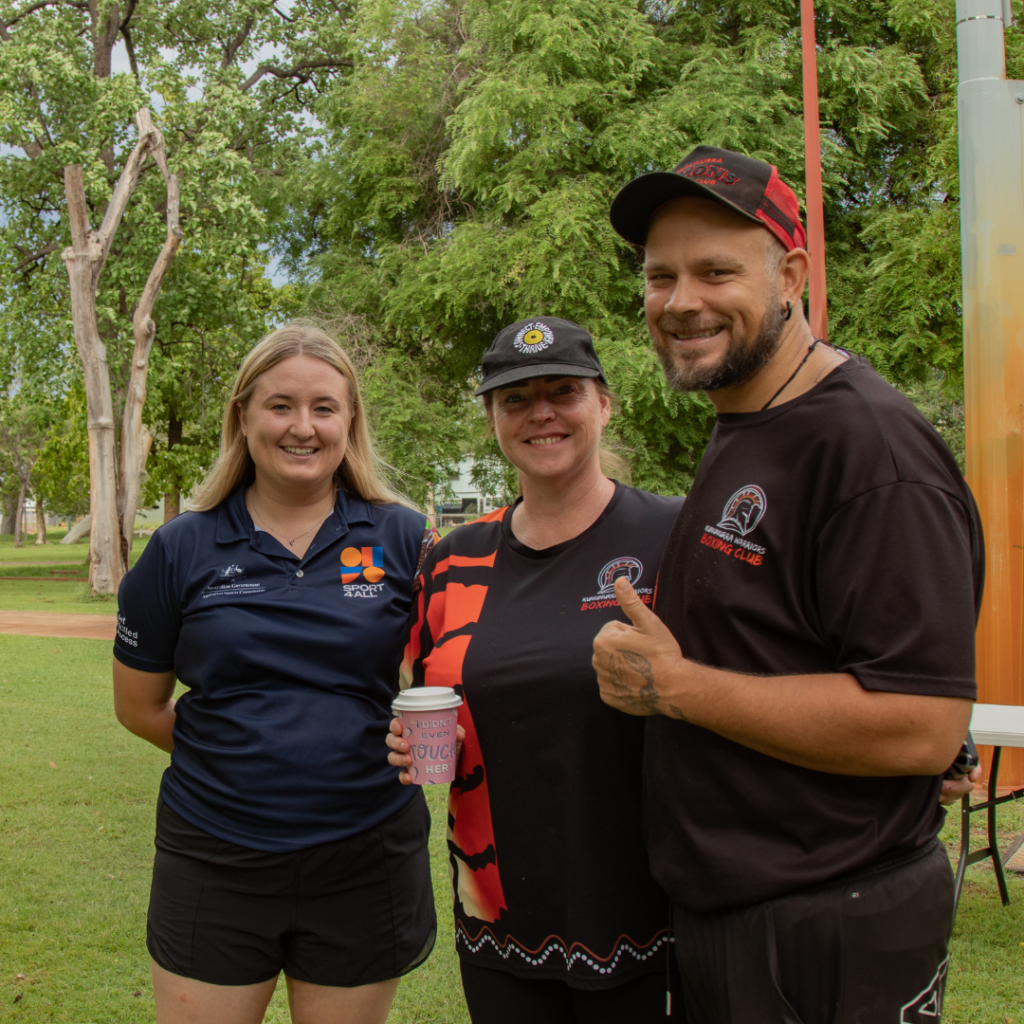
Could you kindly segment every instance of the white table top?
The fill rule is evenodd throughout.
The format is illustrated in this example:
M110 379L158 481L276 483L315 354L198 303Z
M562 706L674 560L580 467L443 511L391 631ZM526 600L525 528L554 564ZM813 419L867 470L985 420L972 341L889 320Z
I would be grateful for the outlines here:
M1024 706L984 704L974 704L970 728L975 743L988 745L1012 747L1024 747Z

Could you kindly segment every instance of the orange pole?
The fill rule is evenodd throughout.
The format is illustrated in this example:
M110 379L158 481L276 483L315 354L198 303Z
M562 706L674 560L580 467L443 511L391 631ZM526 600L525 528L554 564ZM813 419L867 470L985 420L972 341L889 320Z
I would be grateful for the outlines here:
M1006 79L1004 33L1011 20L1007 7L996 0L957 0L959 158L963 301L966 475L982 515L987 561L984 598L976 636L978 700L993 704L1024 706L1024 346L1024 99L1024 82ZM1010 748L1003 751L999 777L1000 788L1024 786L1024 750Z
M808 247L810 258L809 290L810 326L815 337L827 340L828 334L822 179L814 7L813 0L801 0L802 69L803 73L806 200Z

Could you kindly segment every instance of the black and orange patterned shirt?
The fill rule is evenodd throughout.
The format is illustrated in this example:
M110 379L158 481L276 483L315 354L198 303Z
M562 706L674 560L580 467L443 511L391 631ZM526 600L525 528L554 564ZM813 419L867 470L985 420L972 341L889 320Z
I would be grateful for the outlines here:
M426 558L401 684L452 686L465 698L458 719L467 731L458 771L450 792L448 846L455 901L457 950L463 959L525 977L560 979L579 989L610 988L640 975L665 970L669 901L650 876L641 827L641 781L644 720L617 712L601 702L591 661L593 638L607 620L626 620L613 595L614 579L625 575L650 604L662 549L683 501L619 485L603 515L578 538L540 551L524 546L511 534L511 506L449 533Z

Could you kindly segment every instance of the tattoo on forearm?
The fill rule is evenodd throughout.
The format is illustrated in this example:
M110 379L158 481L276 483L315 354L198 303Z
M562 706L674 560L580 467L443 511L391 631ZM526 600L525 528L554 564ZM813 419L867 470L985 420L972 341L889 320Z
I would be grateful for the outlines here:
M612 656L609 673L613 688L620 702L631 709L650 714L657 713L660 696L654 684L653 674L649 660L634 652L624 651ZM627 681L627 672L632 672L642 677L643 683L636 695Z
M689 721L681 709L673 704L669 704L668 708L670 715L678 720L685 722Z

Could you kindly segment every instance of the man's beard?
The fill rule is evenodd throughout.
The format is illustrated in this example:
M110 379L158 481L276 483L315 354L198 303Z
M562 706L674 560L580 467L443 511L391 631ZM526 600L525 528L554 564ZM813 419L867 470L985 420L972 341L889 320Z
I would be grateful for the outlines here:
M777 350L786 321L776 297L770 299L757 334L752 340L745 335L732 334L727 351L717 363L700 365L699 361L702 355L699 351L676 354L657 345L655 347L670 386L679 391L715 390L742 384L751 379L772 357ZM691 335L714 325L701 325L698 318L679 318L667 313L656 322L659 329L666 334Z

